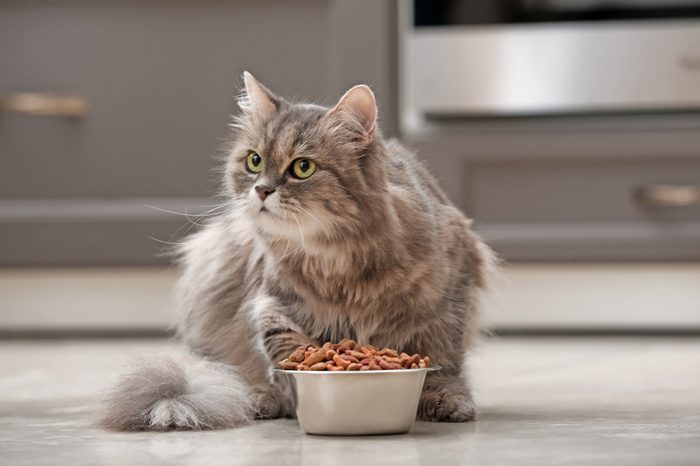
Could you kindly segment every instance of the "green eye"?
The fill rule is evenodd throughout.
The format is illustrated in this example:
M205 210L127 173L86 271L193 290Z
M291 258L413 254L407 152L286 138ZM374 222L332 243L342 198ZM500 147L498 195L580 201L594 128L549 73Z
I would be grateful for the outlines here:
M291 171L293 175L297 178L301 179L305 179L309 177L314 173L316 168L316 164L312 161L307 159L298 159L293 162Z
M255 152L251 152L248 156L246 161L246 165L249 171L253 173L258 173L262 171L264 163L262 158L259 154Z

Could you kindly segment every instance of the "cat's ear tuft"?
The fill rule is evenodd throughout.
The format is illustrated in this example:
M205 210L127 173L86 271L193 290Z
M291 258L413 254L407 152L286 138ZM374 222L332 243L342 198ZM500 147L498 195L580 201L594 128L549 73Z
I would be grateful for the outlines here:
M366 85L356 85L345 93L337 104L329 111L329 115L334 115L341 114L347 116L355 122L359 124L361 131L368 142L372 139L376 129L377 111L376 99L370 88Z
M244 71L243 75L244 83L244 91L238 100L238 104L242 111L249 114L264 118L269 117L278 110L282 104L283 100L263 85L248 71Z

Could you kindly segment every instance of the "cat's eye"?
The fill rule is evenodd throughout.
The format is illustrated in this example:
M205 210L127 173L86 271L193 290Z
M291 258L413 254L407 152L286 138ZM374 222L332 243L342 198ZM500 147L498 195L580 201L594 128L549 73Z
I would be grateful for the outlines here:
M262 158L259 154L255 152L251 152L248 156L246 160L246 165L248 170L253 173L258 173L262 171L264 163Z
M316 165L313 161L306 159L296 159L292 164L291 168L291 172L293 176L299 179L305 179L309 177L314 173L316 169Z

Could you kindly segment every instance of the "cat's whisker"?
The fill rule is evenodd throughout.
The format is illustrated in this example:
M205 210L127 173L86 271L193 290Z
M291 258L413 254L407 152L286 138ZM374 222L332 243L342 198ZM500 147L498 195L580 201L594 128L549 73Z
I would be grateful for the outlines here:
M229 208L225 202L220 204L214 204L213 207L199 214L193 215L190 214L186 211L183 213L170 210L150 205L143 204L144 206L163 212L186 217L187 222L178 228L170 237L171 239L179 235L183 236L189 233L193 226L202 227L205 225L195 220L201 220L216 215L216 210L224 208ZM209 207L213 205L201 206L204 207ZM180 243L171 243L175 245ZM184 227L187 229L183 232Z
M292 215L291 218L294 219L297 224L299 231L303 248L303 250L307 250L306 243L305 245L305 240L303 230L301 226L301 224L296 217Z
M281 256L277 260L281 262L285 260L289 257L298 252L296 248L294 247L287 253L288 250L291 243L291 241L290 240L286 240L286 245L285 250Z
M205 225L194 220L192 216L186 212L182 213L150 205L143 204L145 206L163 212L186 217L187 222L182 225L178 228L170 235L170 239L186 236L194 226L200 227L204 227ZM201 219L213 216L218 209L227 209L229 206L225 203L203 206L201 207L213 207L196 216L198 220ZM185 240L180 242L163 240L155 237L149 236L150 239L166 246L179 247L185 244ZM167 254L171 254L175 252L166 250L161 252Z
M221 215L224 221L224 226L227 231L232 231L234 224L244 217L246 207L241 199L234 199L230 204L226 212L222 213Z
M186 243L186 241L179 242L175 242L163 240L160 239L152 236L147 236L147 238L154 241L165 245L172 246L180 246Z
M186 227L186 229L182 234L183 236L187 234L191 231L193 227L203 227L206 225L203 223L197 222L188 217L188 219L187 217L188 223L186 223L181 226L175 231L171 237L177 236L182 230L182 229ZM207 219L209 216L211 215L207 215ZM205 217L200 217L203 218Z
M287 252L289 248L290 244L290 241L288 237L286 240L286 244L285 249L279 259L281 261L287 258ZM287 223L287 212L283 210L284 217L284 222Z
M194 217L204 217L213 215L217 209L226 207L226 203L213 205L214 207L203 212L202 213L194 214L189 213L185 210L185 212L179 212L147 204L144 204L143 206L162 212L186 217L189 220ZM202 207L209 207L210 205L199 206Z

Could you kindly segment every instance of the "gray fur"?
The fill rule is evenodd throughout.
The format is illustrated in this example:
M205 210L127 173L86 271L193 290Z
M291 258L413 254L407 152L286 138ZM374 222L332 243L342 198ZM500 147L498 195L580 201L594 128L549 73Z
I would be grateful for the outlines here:
M478 294L485 284L485 274L493 256L470 227L470 221L448 200L436 182L412 153L393 140L387 142L375 128L376 109L371 91L363 86L352 88L334 109L286 102L247 75L241 115L233 124L233 139L226 153L224 176L225 212L211 219L182 246L180 253L184 271L178 286L179 337L192 352L233 367L245 378L245 390L236 378L231 390L215 401L189 398L182 404L187 379L190 384L203 375L184 368L179 372L172 361L162 362L126 377L111 399L105 425L117 428L195 428L232 426L253 413L270 418L294 414L293 392L285 382L272 376L271 367L300 344L352 337L361 342L429 355L444 369L428 377L418 412L423 419L438 421L467 421L475 418L475 408L467 379L464 356L474 342L477 329ZM315 160L318 170L306 180L292 179L287 168L298 156ZM245 161L251 149L264 157L264 170L257 175L246 169ZM238 390L254 393L256 406L231 406ZM263 183L276 189L264 202L257 198L253 186Z
M162 355L138 361L132 371L125 375L113 389L103 407L99 424L106 428L116 430L140 430L199 429L228 427L249 422L254 414L254 400L248 384L239 376L236 368L230 365L186 355Z

